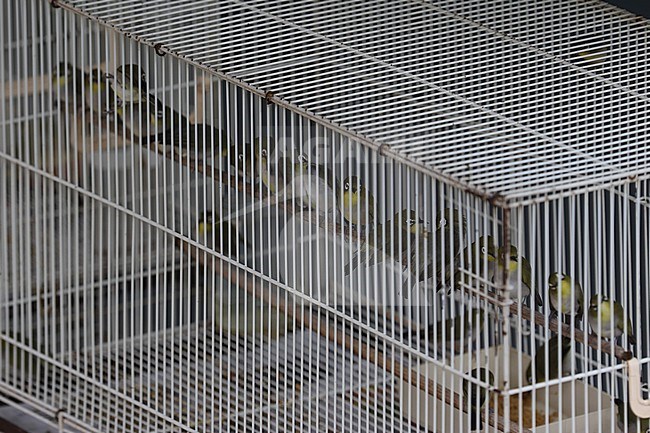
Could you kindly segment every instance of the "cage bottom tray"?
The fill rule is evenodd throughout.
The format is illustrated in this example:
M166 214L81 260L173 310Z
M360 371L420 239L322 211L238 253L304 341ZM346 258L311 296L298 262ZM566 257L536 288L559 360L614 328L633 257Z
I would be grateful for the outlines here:
M390 375L309 330L290 333L277 340L267 341L249 336L225 333L208 325L191 325L66 355L59 359L67 368L33 360L21 375L7 375L9 388L26 397L35 398L47 407L63 409L70 418L98 431L141 432L186 431L180 425L190 426L189 431L258 431L325 432L352 431L361 432L390 431L409 432L422 431L400 416L397 383ZM0 391L8 384L0 384Z

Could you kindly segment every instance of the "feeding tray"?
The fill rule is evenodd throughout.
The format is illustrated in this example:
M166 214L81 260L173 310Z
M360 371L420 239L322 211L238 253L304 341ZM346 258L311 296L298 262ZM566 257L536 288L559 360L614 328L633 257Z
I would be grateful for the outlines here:
M611 396L579 380L573 383L565 383L510 396L510 420L519 426L520 411L524 427L534 432L543 432L548 433L572 431L610 433L617 431L612 426L612 409ZM417 387L403 381L400 390L401 404L410 420L440 432L469 431L469 417L466 413L430 396ZM470 371L478 366L488 366L493 373L497 384L503 384L504 373L503 369L506 353L503 345L467 354L454 356L451 364L455 370ZM414 370L438 384L462 396L462 378L431 363L414 366ZM509 384L512 389L520 386L518 365L520 358L523 369L527 368L530 357L511 348L508 353L510 364ZM491 392L489 402L489 415L493 418L497 413L503 417L504 399ZM484 423L484 431L488 428Z

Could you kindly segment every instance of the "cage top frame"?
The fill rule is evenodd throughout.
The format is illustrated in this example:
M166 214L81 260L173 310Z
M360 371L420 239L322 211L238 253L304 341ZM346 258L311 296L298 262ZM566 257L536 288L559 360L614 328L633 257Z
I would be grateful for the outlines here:
M596 0L575 0L559 3L552 0L521 4L499 1L487 8L478 1L457 3L445 0L355 1L330 0L323 2L279 0L189 0L173 2L154 0L144 4L139 0L57 0L53 3L88 17L155 48L161 54L172 55L354 139L402 163L505 208L531 204L643 180L650 179L650 151L645 143L650 138L650 75L643 72L650 59L650 21Z

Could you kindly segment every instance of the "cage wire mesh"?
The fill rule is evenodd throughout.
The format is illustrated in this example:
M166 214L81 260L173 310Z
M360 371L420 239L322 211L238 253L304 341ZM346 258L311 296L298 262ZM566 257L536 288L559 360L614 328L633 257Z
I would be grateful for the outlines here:
M643 432L649 427L642 398L647 398L649 229L648 78L649 22L598 1L270 1L2 0L1 17L0 268L0 400L40 417L60 431L366 431ZM632 376L638 360L641 378Z

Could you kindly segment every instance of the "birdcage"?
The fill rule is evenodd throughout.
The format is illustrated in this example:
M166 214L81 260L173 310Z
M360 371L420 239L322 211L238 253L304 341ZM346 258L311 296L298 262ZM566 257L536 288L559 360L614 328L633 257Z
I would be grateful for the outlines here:
M119 432L261 431L456 432L640 432L648 429L649 283L650 178L648 76L650 28L648 21L596 0L553 1L199 0L1 0L0 111L0 402L35 416L60 431Z

